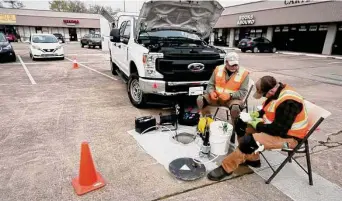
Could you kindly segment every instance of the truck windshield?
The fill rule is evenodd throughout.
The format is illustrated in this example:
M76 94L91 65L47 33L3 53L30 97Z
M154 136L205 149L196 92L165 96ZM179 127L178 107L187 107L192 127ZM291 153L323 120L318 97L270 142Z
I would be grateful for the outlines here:
M195 34L182 31L170 30L163 30L159 31L143 32L140 34L140 38L143 38L148 37L146 38L153 37L158 37L168 39L182 39L201 40L199 36Z

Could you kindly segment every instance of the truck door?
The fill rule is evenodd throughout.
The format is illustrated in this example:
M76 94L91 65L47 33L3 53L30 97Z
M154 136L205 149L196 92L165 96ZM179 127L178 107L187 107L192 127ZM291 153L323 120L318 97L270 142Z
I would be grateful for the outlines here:
M121 70L125 71L126 75L129 75L129 64L130 62L128 57L129 53L129 45L128 45L130 38L132 28L131 23L131 21L127 21L127 23L124 30L123 34L120 38L120 39L122 43L122 48L121 46L122 51L122 55L123 69Z
M120 70L123 70L123 60L122 58L123 54L122 43L121 41L119 42L112 42L111 45L111 53L112 61L119 66ZM126 23L127 23L126 21L122 23L120 27L120 38L121 38L125 29Z

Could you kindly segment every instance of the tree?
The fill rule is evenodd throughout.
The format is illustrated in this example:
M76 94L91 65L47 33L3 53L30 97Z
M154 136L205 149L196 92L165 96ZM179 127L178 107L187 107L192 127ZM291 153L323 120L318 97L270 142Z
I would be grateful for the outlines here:
M78 0L73 0L75 1L69 1L68 8L69 6L69 12L81 13L85 13L87 12L87 8L84 2L82 2Z
M67 12L68 10L68 3L66 1L62 0L55 0L51 2L49 2L50 11L51 10L56 11L60 11Z
M95 4L94 5L90 5L88 11L88 13L99 14L101 13L102 6ZM109 13L113 15L120 11L120 9L118 8L114 10L113 11L112 7L108 6L103 8Z
M23 3L23 2L16 0L4 0L3 2L9 5L9 8L20 9L20 8L24 8L25 7ZM1 7L3 7L2 3L1 2Z
M61 0L54 0L50 2L49 3L50 10L64 12L70 12L83 13L87 13L100 14L100 12L102 8L102 6L95 4L89 6L89 8L87 8L85 3L78 0L74 1L67 0L69 1ZM114 14L120 11L120 9L118 8L114 10L109 6L105 7L105 8L110 14Z
M51 10L55 11L70 12L81 13L85 13L87 12L87 8L84 2L79 1L79 0L70 1L56 0L51 1L53 2L49 2L50 11Z

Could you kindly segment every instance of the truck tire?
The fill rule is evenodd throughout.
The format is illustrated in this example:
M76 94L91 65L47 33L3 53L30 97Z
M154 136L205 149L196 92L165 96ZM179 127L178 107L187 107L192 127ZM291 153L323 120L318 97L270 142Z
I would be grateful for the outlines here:
M139 77L136 73L132 73L134 74L131 74L128 80L128 95L131 102L134 106L138 108L142 108L146 106L146 96L141 90L139 83Z
M119 74L115 71L118 69L117 65L113 62L112 61L111 57L110 59L111 71L112 75L117 75Z

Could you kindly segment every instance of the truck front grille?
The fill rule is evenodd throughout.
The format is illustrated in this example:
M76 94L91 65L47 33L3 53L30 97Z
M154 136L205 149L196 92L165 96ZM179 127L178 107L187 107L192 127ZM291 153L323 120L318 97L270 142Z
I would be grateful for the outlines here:
M164 80L167 81L198 81L209 80L215 68L220 65L224 63L224 59L208 60L203 60L199 59L195 60L174 60L166 59L162 58L164 59L157 59L156 64L156 70L163 75L164 75ZM205 66L203 71L199 72L194 72L189 69L188 70L188 65L192 63L201 63Z

